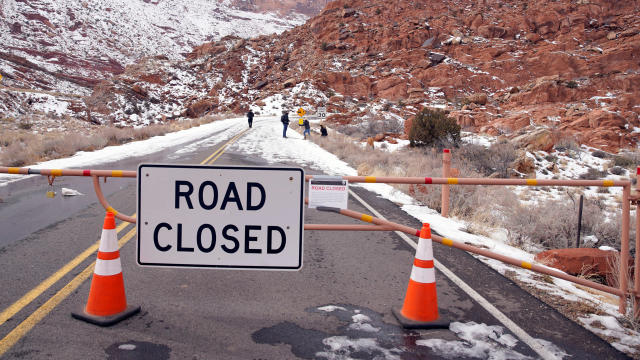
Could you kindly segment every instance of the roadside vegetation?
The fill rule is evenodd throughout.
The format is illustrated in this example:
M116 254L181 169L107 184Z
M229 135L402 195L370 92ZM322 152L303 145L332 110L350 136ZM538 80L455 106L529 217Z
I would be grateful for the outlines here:
M503 178L514 176L513 166L518 154L518 149L507 141L497 142L488 147L460 142L460 129L452 125L443 112L419 112L418 121L414 121L410 137L414 137L413 147L407 147L394 152L372 148L362 141L370 132L371 124L364 124L359 130L350 125L348 132L360 138L356 138L334 131L327 137L312 136L311 140L358 170L359 175L375 176L442 177L442 148L452 146L452 167L459 170L459 177L498 177ZM535 197L550 190L542 187L526 189L531 192L527 197L536 201L521 201L523 195L517 192L515 187L487 186L450 186L450 215L467 223L466 231L490 237L498 229L507 229L508 244L533 252L556 248L576 247L579 199L582 188L564 188L556 191L556 196ZM612 195L599 193L597 197L585 196L583 209L581 238L590 240L581 242L581 247L611 246L619 249L621 231L620 213L611 213L605 200L607 195L611 201ZM405 185L399 184L394 187L410 195L422 204L437 211L441 211L441 185ZM376 129L398 129L396 124L380 124L394 120L373 120ZM614 157L611 161L611 167L622 162ZM600 171L598 179L607 175L606 171ZM635 227L632 223L631 239L635 236ZM631 165L632 160L623 162Z
M443 110L425 108L415 116L412 121L412 125L408 134L411 147L422 146L443 147L458 146L461 140L461 127L455 120L447 116Z
M94 126L74 132L60 130L42 131L35 131L38 126L31 122L21 122L11 129L6 126L0 134L0 166L18 167L58 158L68 157L79 151L94 151L108 146L119 145L133 141L143 140L148 138L186 129L221 119L231 117L231 115L217 115L188 120L176 121L160 124L154 124L137 128L121 128L110 126Z

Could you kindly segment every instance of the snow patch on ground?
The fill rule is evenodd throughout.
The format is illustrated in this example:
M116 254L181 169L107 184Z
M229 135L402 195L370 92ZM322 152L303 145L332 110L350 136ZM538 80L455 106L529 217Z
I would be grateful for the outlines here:
M450 341L439 339L417 340L417 345L430 347L437 355L450 359L463 358L494 359L530 359L530 357L521 354L513 349L518 342L516 338L509 334L504 334L504 328L500 326L490 326L473 322L465 323L455 322L450 324L450 330L454 332L461 340L457 341Z

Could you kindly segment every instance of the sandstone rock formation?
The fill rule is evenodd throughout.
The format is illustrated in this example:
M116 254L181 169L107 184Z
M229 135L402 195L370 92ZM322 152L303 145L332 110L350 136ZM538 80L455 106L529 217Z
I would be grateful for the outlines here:
M465 130L497 136L518 137L533 149L550 150L559 139L567 138L608 151L637 147L640 139L640 62L640 31L639 2L548 0L533 2L522 0L506 2L499 0L440 2L338 0L328 3L320 13L302 25L278 35L261 36L247 40L231 36L195 47L185 61L160 60L156 57L144 58L121 74L98 85L86 102L93 116L104 122L131 125L140 120L151 121L176 112L185 113L197 103L210 104L196 114L211 112L239 112L251 104L264 104L281 95L287 107L325 105L330 114L328 121L343 123L359 122L364 118L400 118L408 120L424 106L443 107ZM146 96L141 97L140 89L144 89Z
M610 251L591 248L569 248L565 249L554 249L541 252L535 256L535 260L548 266L556 268L565 272L571 275L587 277L594 276L600 277L604 280L611 286L617 286L616 280L619 263L616 259L619 255L616 251ZM629 264L633 269L633 260Z

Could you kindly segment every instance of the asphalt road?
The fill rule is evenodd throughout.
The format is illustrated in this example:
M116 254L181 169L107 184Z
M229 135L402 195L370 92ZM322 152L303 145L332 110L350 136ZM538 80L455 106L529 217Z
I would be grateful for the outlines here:
M20 310L0 326L0 351L10 338L16 340L1 359L388 359L420 359L471 358L472 353L438 350L424 344L430 341L438 341L480 351L480 358L494 358L490 351L482 352L482 345L493 341L461 339L453 330L405 330L400 327L390 309L402 305L414 256L414 249L394 232L352 232L304 231L304 267L299 271L253 271L138 267L135 260L135 237L120 249L128 303L142 307L141 313L110 327L99 327L71 318L70 313L85 307L91 280L83 282L65 298L54 296L95 260L95 252L31 302L23 301ZM53 200L58 203L47 204L43 191L48 186L44 179L36 178L5 189L0 209L0 289L0 312L5 310L98 240L105 212L97 202L86 179L64 180L87 196ZM435 257L533 337L552 343L573 359L617 359L626 357L608 344L523 291L510 281L466 253L434 244ZM494 317L445 276L436 272L440 317L465 324L475 323L499 327L494 333L514 336ZM134 179L109 179L105 192L110 204L123 213L135 213L136 188ZM356 193L390 220L417 228L420 224L392 203L360 188L354 187ZM216 165L266 165L265 161L255 156L227 151L216 161ZM522 341L506 346L493 342L506 358L539 358L538 354ZM305 223L359 223L336 214L305 209ZM174 148L146 159L136 159L100 167L133 170L139 162L164 161ZM171 159L175 163L199 163L215 150L218 145ZM370 212L360 203L351 197L348 208L365 213ZM134 227L130 225L119 233L120 239Z

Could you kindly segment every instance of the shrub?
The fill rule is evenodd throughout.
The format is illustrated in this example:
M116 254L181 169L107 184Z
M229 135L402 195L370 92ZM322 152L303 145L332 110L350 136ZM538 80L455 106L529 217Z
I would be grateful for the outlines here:
M573 137L560 137L556 142L555 148L557 151L564 152L577 152L580 148L580 146Z
M409 132L410 145L413 147L418 146L446 146L450 145L457 146L461 138L460 132L461 128L454 119L447 117L443 111L425 108L413 118L412 126Z
M18 167L23 166L29 164L32 160L32 153L27 149L23 143L18 142L14 142L0 152L0 164L11 167Z
M32 128L33 124L31 122L25 121L21 121L18 126L19 126L20 129L26 130L30 130Z
M618 156L614 156L614 165L617 166L627 168L636 166L636 162L630 157L622 155Z
M507 177L512 164L516 159L516 147L512 144L508 142L493 143L488 149L481 145L467 144L460 147L459 152L460 156L465 159L469 167L485 176L491 175L495 173L502 177Z
M610 173L615 175L619 175L620 176L625 174L625 169L619 166L615 166L609 170Z
M591 155L597 158L606 158L607 156L607 155L604 151L600 150L594 150Z
M599 240L592 246L596 247L603 246L609 246L620 249L621 227L621 216L620 212L610 218L602 215L605 205L603 201L598 199L585 198L583 212L582 230L584 235L593 235ZM633 232L630 238L634 238ZM577 220L573 222L577 225ZM634 243L631 242L632 248Z
M565 248L574 242L577 235L577 213L572 202L560 202L544 201L535 206L528 206L518 205L507 214L505 224L509 233L508 238L514 245L521 246L527 243L536 244L545 248Z
M602 171L591 167L589 167L586 173L583 173L579 175L579 179L588 180L598 180L606 177L607 176L607 172L606 171Z
M579 203L573 195L569 201L546 200L539 202L534 206L528 206L517 204L503 213L505 226L509 232L509 240L515 245L523 245L527 243L537 244L545 248L563 248L575 245L577 234L577 216ZM606 204L598 198L585 198L582 221L582 237L593 234L598 240L594 247L605 245L619 247L621 223L620 216L615 216L611 219L601 215Z
M133 132L129 129L122 129L114 127L106 127L102 128L98 131L98 135L104 137L107 141L108 145L119 145L125 143L134 139Z
M571 80L566 83L566 85L568 88L572 88L573 89L578 87L578 83L575 81Z

